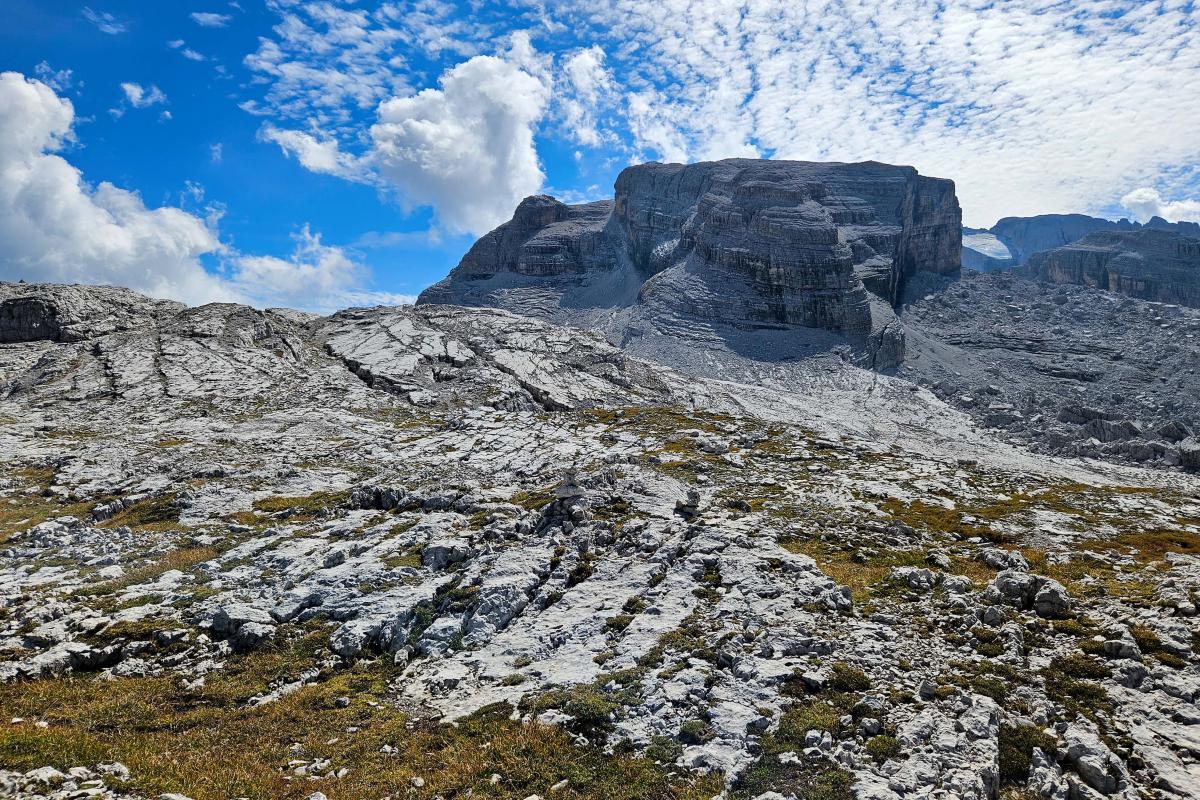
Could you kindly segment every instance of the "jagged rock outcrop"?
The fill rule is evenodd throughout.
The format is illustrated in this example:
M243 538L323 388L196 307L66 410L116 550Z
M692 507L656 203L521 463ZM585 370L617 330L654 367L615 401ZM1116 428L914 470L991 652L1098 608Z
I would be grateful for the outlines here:
M1174 231L1144 228L1136 231L1110 231L1094 233L1073 244L1036 254L1029 261L1023 270L1029 277L1056 284L1082 285L1118 293L1145 300L1200 307L1200 236L1190 236Z
M610 338L622 339L642 327L687 327L689 321L738 331L806 327L830 330L867 343L874 353L893 363L903 345L888 304L895 301L906 278L921 271L957 275L961 248L961 216L952 181L919 176L915 169L874 163L834 164L777 161L731 160L688 165L652 163L628 168L616 179L615 200L571 207L545 196L523 200L511 221L479 240L448 278L423 292L418 302L494 306L561 320L563 310L636 309L609 325ZM886 302L873 304L872 293Z
M77 342L93 336L129 329L150 323L160 316L176 313L185 308L182 304L170 301L150 299L124 288L71 285L34 285L22 283L0 283L0 343L42 341Z
M1178 305L1156 304L1085 285L1053 285L1022 277L1023 269L983 273L966 273L959 281L941 288L929 287L904 306L901 315L908 337L908 358L896 374L925 385L984 424L994 427L1042 452L1176 467L1190 464L1181 445L1200 425L1200 398L1195 391L1200 364L1200 309Z

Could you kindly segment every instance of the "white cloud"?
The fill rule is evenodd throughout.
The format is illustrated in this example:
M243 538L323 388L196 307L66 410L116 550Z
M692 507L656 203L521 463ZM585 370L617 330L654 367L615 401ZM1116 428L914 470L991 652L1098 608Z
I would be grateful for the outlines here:
M544 179L534 144L534 131L547 114L556 80L572 102L555 116L582 143L599 144L603 138L595 108L613 87L599 47L573 52L568 71L555 74L552 57L537 53L527 31L506 29L485 19L494 9L481 6L465 18L453 3L436 0L382 3L369 10L301 0L269 0L281 21L244 61L266 87L262 95L239 103L245 112L272 120L259 133L312 171L375 184L394 193L405 207L429 206L435 210L437 224L449 233L484 232L507 218L521 198L540 189ZM470 57L442 72L437 87L415 92L409 85L409 62L414 46L433 60L450 53ZM364 131L363 112L374 111L374 124ZM522 18L503 8L508 24ZM484 49L500 55L478 55Z
M179 49L185 45L185 41L181 39L175 39L167 42L168 47L172 49Z
M232 15L209 12L193 12L189 15L195 23L203 27L212 28L223 28L232 20Z
M765 152L775 157L820 160L877 160L915 165L924 173L955 178L968 220L987 225L1001 215L1096 210L1112 204L1128 187L1154 183L1173 195L1196 190L1197 171L1173 169L1200 160L1195 120L1200 119L1200 46L1200 7L1181 1L1107 0L1076 4L1041 0L819 0L565 0L553 8L582 35L601 41L629 99L627 124L636 152L680 161Z
M280 15L281 21L273 28L274 38L260 38L258 49L243 60L247 66L269 85L261 104L272 117L300 119L323 126L348 122L353 110L371 108L391 94L409 90L403 75L404 32L381 18L381 12L342 8L327 2L288 2L273 0L268 5Z
M326 313L350 306L407 304L414 302L416 297L359 289L368 277L364 267L351 259L341 248L323 245L319 237L306 226L295 236L296 250L290 259L259 256L244 256L236 260L237 274L233 284L260 307L276 306L299 307Z
M399 189L405 200L415 205L430 205L436 210L439 221L451 232L483 233L510 217L516 202L541 188L544 178L534 145L534 128L544 114L550 91L543 81L502 58L478 55L446 72L439 81L441 89L426 89L412 96L394 98L379 105L378 122L371 127L372 158L382 176Z
M213 163L220 163L223 159L223 143L216 143L209 146L210 155L210 161Z
M199 265L199 257L222 249L216 234L201 220L177 208L148 209L138 195L103 181L94 187L84 182L79 171L56 153L71 139L74 111L70 102L60 98L47 86L14 72L0 73L0 276L13 280L20 278L61 282L99 282L130 286L158 296L186 299L195 302L232 298L233 293Z
M1121 206L1127 209L1140 221L1145 222L1155 215L1171 222L1186 221L1200 221L1200 201L1191 199L1171 201L1165 200L1159 192L1151 188L1144 187L1133 190L1121 198Z
M143 108L167 102L167 96L155 85L151 85L148 89L135 82L122 82L120 86L128 103L135 108Z
M128 22L120 20L110 13L93 11L90 7L83 7L82 16L98 28L101 32L112 35L120 34L126 32L129 26Z
M179 52L186 58L190 60L199 62L207 60L205 56L191 48L185 47Z
M244 109L276 120L294 120L318 142L336 139L342 152L362 149L362 114L391 97L406 98L429 80L406 61L415 48L434 63L498 52L512 65L554 89L545 106L546 131L577 144L624 149L628 158L686 161L739 156L903 163L956 181L968 223L984 227L1004 215L1111 210L1130 186L1154 186L1167 196L1194 197L1200 192L1200 139L1193 128L1200 115L1200 6L1184 0L1094 0L1084 3L1032 0L563 0L557 2L471 3L471 14L444 0L384 0L371 9L307 0L269 0L281 22L245 62L266 84L265 96L244 102ZM531 48L530 35L558 43L564 30L588 46L557 54L552 68Z
M35 66L35 74L40 81L55 91L61 93L71 89L74 85L73 71L69 69L61 70L54 70L45 60Z
M370 275L339 248L322 245L317 235L305 230L291 260L257 258L232 252L222 244L216 227L221 209L209 208L205 219L176 207L148 208L139 195L104 181L94 186L85 181L79 170L58 154L73 141L74 107L45 84L14 72L0 73L0 280L101 283L131 287L151 295L190 302L237 301L260 305L286 300L304 308L324 309L346 302L393 302L399 297L362 289ZM227 267L220 276L204 269L200 259L205 256L224 259ZM202 188L189 184L186 194L198 203L203 198Z
M610 103L614 88L613 76L605 64L605 53L599 46L595 45L567 55L563 61L562 70L565 80L557 93L559 106L562 110L564 127L569 138L578 143L594 147L601 144L602 136L597 127L596 113L599 108Z
M293 156L307 169L314 172L333 175L353 180L364 180L364 168L355 157L341 151L338 141L332 138L320 138L304 132L291 130L281 130L269 124L260 129L259 138L279 145L285 154Z

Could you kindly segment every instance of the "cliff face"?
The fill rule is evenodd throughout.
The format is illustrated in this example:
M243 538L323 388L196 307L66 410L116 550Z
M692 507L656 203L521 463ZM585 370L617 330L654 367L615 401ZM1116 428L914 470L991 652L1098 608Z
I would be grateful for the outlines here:
M1115 292L1144 300L1200 307L1200 237L1184 235L1175 231L1144 228L1136 231L1110 231L1091 234L1078 242L1034 255L1023 270L1028 276L1053 283L1087 286Z
M570 207L548 197L527 198L518 208L514 219L481 239L447 278L422 294L419 302L498 306L525 313L553 314L553 308L640 307L650 321L686 318L741 329L805 326L861 338L888 329L892 320L885 304L872 303L870 292L893 304L907 276L923 271L955 275L960 269L961 216L952 181L922 177L914 169L874 163L836 164L776 161L732 160L688 165L650 163L625 169L616 181L614 201Z
M988 231L971 231L992 237L1008 249L1008 257L997 261L987 247L980 247L971 236L964 242L963 265L981 271L1025 265L1034 254L1076 242L1093 233L1102 232L1130 232L1148 229L1177 232L1185 235L1200 236L1200 224L1184 221L1172 223L1155 216L1144 224L1123 219L1116 221L1079 214L1049 214L1030 217L1009 217L1002 219Z
M1016 264L1025 264L1033 254L1075 242L1094 232L1116 230L1132 230L1135 225L1127 220L1115 221L1078 214L1053 214L1031 217L1010 217L1001 219L990 231L1008 247Z
M613 263L602 228L612 209L612 201L570 206L545 195L526 198L516 209L513 219L480 239L469 251L455 271L463 279L474 280L486 279L498 273L509 272L527 276L550 277L610 268Z

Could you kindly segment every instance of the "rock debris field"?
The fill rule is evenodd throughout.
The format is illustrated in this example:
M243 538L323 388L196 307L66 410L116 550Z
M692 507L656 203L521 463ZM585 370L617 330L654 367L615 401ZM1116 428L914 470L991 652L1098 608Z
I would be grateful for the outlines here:
M715 798L1200 798L1200 479L1185 472L1030 452L1017 429L1035 424L1024 406L1011 437L980 427L947 373L938 394L899 379L854 370L795 392L687 376L630 356L597 336L491 310L428 306L350 310L326 317L221 304L191 309L116 289L0 284L0 796L27 798ZM954 320L932 299L904 316L913 333ZM1172 437L1145 429L1133 437L1165 460ZM1165 427L1171 410L1144 398L1141 416ZM1164 323L1186 328L1192 318L1164 312Z

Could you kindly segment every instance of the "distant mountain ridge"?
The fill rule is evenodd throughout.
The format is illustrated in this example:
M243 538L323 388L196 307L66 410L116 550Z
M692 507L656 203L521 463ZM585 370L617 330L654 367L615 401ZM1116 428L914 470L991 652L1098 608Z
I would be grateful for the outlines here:
M1090 234L1103 231L1136 231L1144 229L1171 231L1200 237L1200 223L1183 221L1172 223L1156 215L1144 224L1124 219L1115 221L1081 214L1048 214L1029 217L1004 217L989 229L964 229L963 267L983 271L1023 266L1034 254L1077 242Z

